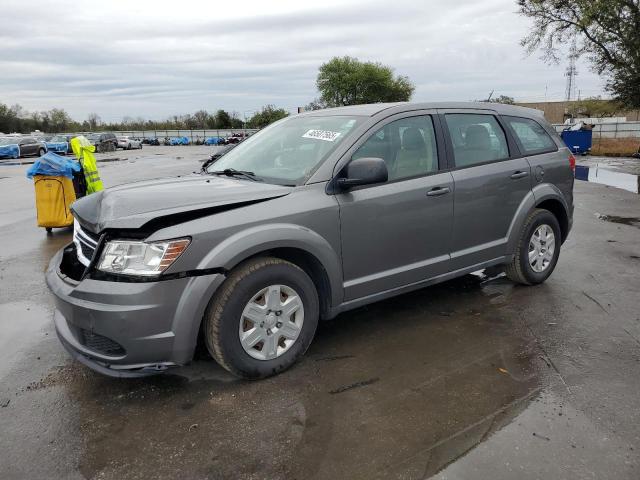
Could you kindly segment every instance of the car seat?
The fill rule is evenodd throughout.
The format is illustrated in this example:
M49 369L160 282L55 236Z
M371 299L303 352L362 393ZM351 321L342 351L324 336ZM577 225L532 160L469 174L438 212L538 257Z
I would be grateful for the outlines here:
M492 149L490 136L487 128L479 124L474 124L467 127L465 133L465 142L464 147L456 152L456 162L457 166L466 166L491 160L495 157Z
M406 129L402 134L401 149L397 152L395 162L392 169L391 176L392 179L412 177L425 174L433 170L433 158L428 153L427 145L419 128L412 127Z

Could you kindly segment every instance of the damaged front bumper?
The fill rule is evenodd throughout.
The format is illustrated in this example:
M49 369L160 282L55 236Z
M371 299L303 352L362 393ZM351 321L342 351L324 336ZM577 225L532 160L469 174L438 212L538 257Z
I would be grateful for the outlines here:
M56 309L54 320L56 331L62 343L75 359L100 373L118 377L134 377L154 374L190 362L193 356L202 317L210 298L225 278L223 274L212 274L143 282L106 281L87 278L77 281L64 274L60 269L65 253L69 254L71 246L58 252L52 259L46 272L46 282L55 297Z

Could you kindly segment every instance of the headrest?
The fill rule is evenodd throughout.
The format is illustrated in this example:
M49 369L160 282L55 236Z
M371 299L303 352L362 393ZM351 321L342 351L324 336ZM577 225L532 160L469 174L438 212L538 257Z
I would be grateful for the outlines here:
M402 147L406 150L421 150L426 148L426 144L422 135L418 128L413 127L405 130L402 135Z
M476 125L470 125L466 130L465 141L465 145L467 149L489 150L491 147L491 142L488 130L482 125L474 124Z

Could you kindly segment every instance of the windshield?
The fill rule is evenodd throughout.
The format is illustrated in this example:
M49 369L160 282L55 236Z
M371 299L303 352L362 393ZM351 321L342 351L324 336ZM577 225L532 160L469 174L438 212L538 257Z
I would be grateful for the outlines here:
M100 136L100 134L91 134L86 137L89 140L99 140Z
M66 137L62 136L55 136L50 139L50 142L54 143L55 142L67 142L67 141Z
M18 139L10 137L0 137L0 145L7 145L16 144L18 143Z
M253 135L233 149L207 168L209 173L231 169L252 172L257 178L270 183L293 185L301 185L306 180L349 134L360 121L360 117L340 116L304 116L286 118Z

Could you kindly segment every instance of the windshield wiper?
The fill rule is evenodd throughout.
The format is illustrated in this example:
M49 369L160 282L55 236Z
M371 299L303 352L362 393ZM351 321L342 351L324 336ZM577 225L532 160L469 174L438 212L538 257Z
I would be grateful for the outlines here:
M228 168L223 170L207 172L214 175L223 175L231 177L240 176L249 179L253 181L261 181L263 180L255 176L255 172L237 170L232 168Z

